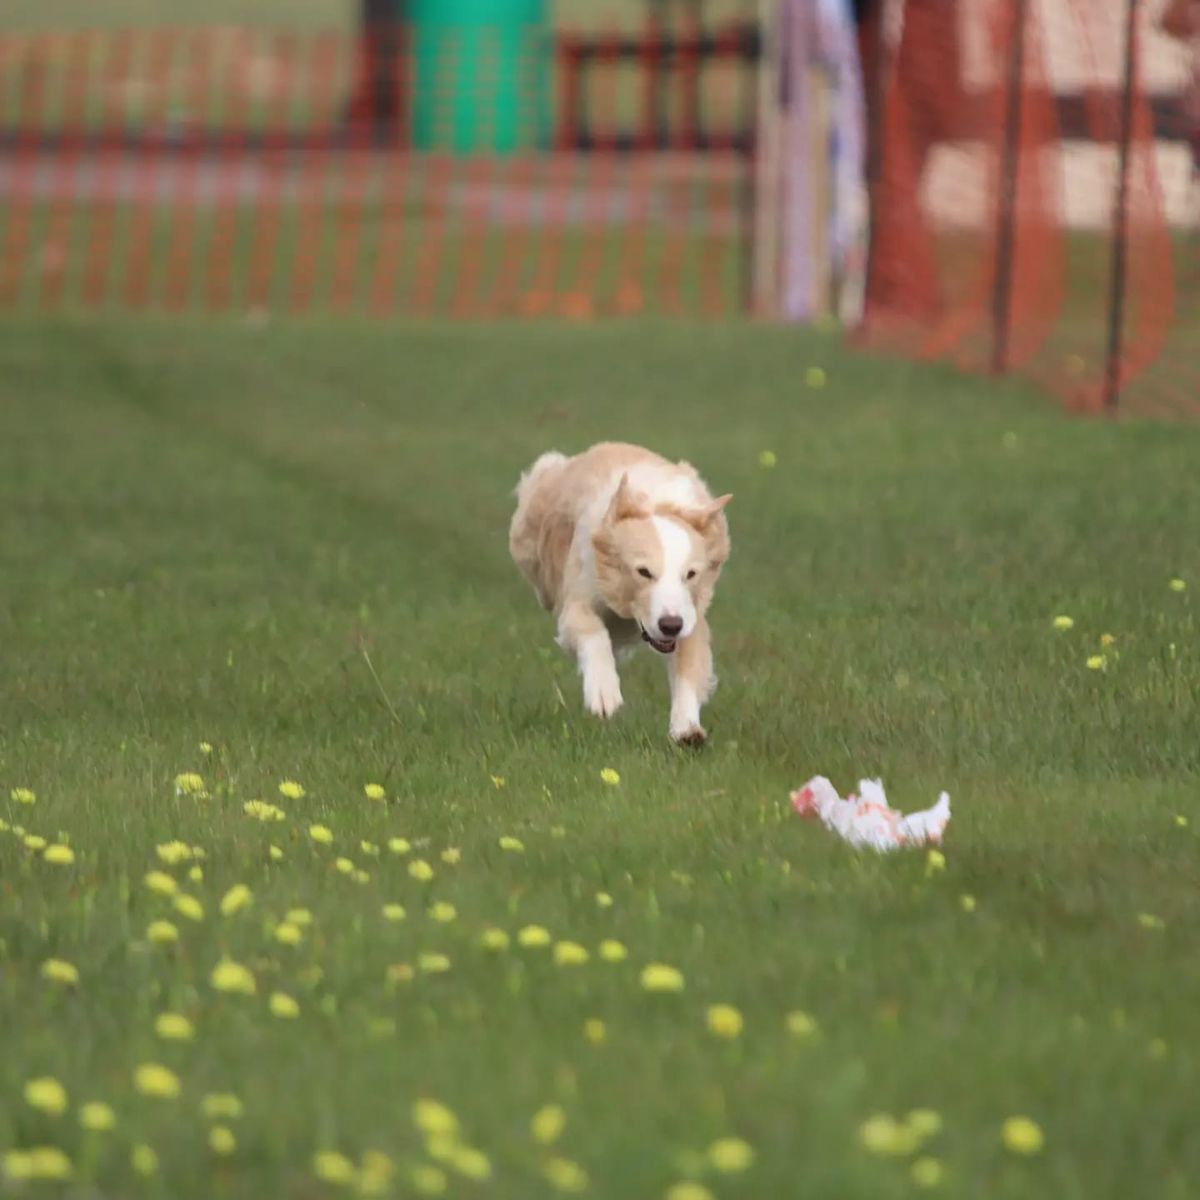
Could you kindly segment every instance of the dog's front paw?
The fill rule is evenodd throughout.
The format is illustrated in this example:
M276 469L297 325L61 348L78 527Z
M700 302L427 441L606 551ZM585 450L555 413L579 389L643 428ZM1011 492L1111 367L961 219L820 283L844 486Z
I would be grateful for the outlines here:
M704 745L707 739L707 733L698 722L685 725L671 728L670 733L673 740L678 745L696 748Z
M598 669L585 674L583 682L584 704L588 711L594 715L603 718L613 717L623 704L619 677L614 669Z

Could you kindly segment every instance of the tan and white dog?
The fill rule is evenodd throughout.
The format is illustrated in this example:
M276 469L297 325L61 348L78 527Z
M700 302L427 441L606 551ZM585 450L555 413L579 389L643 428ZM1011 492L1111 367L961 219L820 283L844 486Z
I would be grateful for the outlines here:
M522 477L516 490L518 504L510 528L510 551L517 566L532 585L543 608L556 614L559 644L579 662L585 707L596 716L611 717L623 704L615 651L632 649L642 641L667 658L671 697L669 732L676 742L699 746L707 737L700 723L701 707L715 687L707 613L718 577L731 549L724 508L732 496L713 497L695 469L686 462L673 463L634 444L601 443L572 458L556 452L543 454Z

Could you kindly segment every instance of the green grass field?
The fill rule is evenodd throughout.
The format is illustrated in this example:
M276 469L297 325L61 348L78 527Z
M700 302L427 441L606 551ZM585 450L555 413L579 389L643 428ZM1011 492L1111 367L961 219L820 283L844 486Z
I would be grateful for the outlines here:
M1039 395L849 353L828 339L747 325L435 326L11 320L0 327L0 645L0 967L2 1195L24 1194L21 1175L62 1173L66 1153L76 1184L30 1184L42 1194L187 1198L445 1194L527 1199L578 1187L603 1198L1173 1198L1197 1195L1198 793L1198 430L1066 421ZM516 474L539 452L616 436L691 458L719 490L730 490L734 552L713 613L721 686L706 713L710 746L692 755L668 744L662 666L646 656L625 670L626 709L608 726L582 714L575 673L506 556L506 529ZM845 788L880 773L898 807L925 807L944 786L955 804L941 871L920 851L889 857L855 853L789 812L788 791L819 771ZM1005 1149L1002 1125L1028 1116L1045 1135L1038 1154ZM256 994L217 990L212 972L225 957L250 971ZM639 980L653 962L678 969L683 990L650 994ZM732 1039L707 1028L709 1005L735 1005L745 1025ZM255 798L279 805L285 819L264 825L243 810ZM203 910L146 885L160 871ZM545 927L553 946L518 946L518 929ZM74 985L44 977L51 958L77 969ZM207 795L176 794L180 774L200 774ZM253 902L226 915L221 900L240 884ZM490 928L513 937L505 950L480 943ZM623 962L601 957L606 938L627 948ZM825 388L804 386L810 365L827 370Z

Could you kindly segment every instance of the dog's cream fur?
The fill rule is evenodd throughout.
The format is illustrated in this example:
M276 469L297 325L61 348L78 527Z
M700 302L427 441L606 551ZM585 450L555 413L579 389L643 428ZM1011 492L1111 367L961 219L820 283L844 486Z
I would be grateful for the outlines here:
M731 544L724 509L731 496L714 499L695 469L688 462L672 463L641 446L603 442L572 458L556 452L543 454L520 479L516 492L518 503L510 528L510 550L515 563L534 588L542 608L556 613L559 645L575 656L581 673L585 707L597 716L612 717L623 703L614 650L632 649L642 640L667 657L671 696L669 731L675 741L695 745L706 740L699 713L715 685L707 611Z

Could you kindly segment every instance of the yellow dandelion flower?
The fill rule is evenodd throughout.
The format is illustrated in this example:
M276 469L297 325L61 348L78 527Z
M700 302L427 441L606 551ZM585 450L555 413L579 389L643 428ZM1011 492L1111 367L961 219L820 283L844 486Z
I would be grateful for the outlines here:
M776 453L768 449L760 451L758 458L758 464L764 469L769 469L774 468L777 464L777 458Z
M937 1136L943 1128L943 1122L939 1113L934 1110L926 1108L918 1108L909 1112L906 1118L907 1127L922 1141Z
M942 1165L938 1159L926 1156L915 1160L910 1169L910 1174L913 1181L917 1186L926 1189L937 1188L944 1179L944 1171Z
M1087 658L1086 663L1087 669L1095 671L1106 669L1107 664L1107 658L1103 655L1094 655Z
M865 1120L858 1130L859 1141L868 1152L884 1156L907 1156L917 1149L919 1142L919 1136L907 1126L888 1114L876 1114Z
M609 786L616 786L620 784L621 778L618 772L614 768L606 767L600 771L600 778L603 783Z
M335 861L335 866L339 873L350 875L354 873L355 869L355 865L352 860L346 857L338 857Z
M386 798L386 791L382 786L376 783L369 783L364 786L364 793L367 799L374 801L384 801Z
M333 840L333 833L327 826L320 824L313 824L309 826L308 832L312 841L321 844L330 844Z
M682 1181L672 1185L665 1194L665 1200L714 1200L713 1193L704 1185L695 1181Z
M28 1178L55 1181L64 1181L72 1178L73 1170L71 1160L60 1148L51 1146L37 1146L27 1151L29 1167Z
M1177 577L1170 580L1168 586L1173 592L1180 593L1184 592L1187 588L1187 584L1185 580Z
M204 780L198 773L188 772L176 776L174 782L176 793L182 795L201 795L204 791Z
M443 1171L437 1167L429 1164L419 1164L409 1172L409 1181L414 1190L422 1195L434 1196L444 1194L448 1185L447 1177Z
M504 776L491 775L490 777L494 787L498 790L503 789L506 785L506 780Z
M273 844L269 846L269 856L271 860L277 862L283 860L284 854L281 848Z
M456 847L449 847L442 850L440 857L442 861L448 865L457 865L461 860L461 850Z
M298 1017L300 1012L299 1006L296 1000L288 994L281 992L272 992L269 1001L269 1010L272 1015L281 1019L294 1019Z
M230 1093L208 1093L202 1098L201 1105L202 1112L207 1119L215 1121L220 1120L236 1120L240 1118L244 1110L241 1100L237 1095Z
M1099 639L1099 642L1102 647L1109 647L1115 644L1116 639L1115 636L1110 633L1102 633Z
M713 1141L708 1150L708 1159L715 1170L725 1173L734 1173L746 1170L754 1163L755 1153L749 1142L737 1137L726 1137Z
M685 985L684 977L679 970L666 964L652 963L645 967L641 973L640 982L643 989L649 992L679 992L683 990Z
M228 1127L221 1125L217 1125L210 1130L208 1139L209 1147L214 1154L223 1157L231 1155L236 1151L236 1138Z
M25 787L15 787L10 792L10 798L15 803L27 805L32 805L36 803L36 795L34 791Z
M178 1076L173 1071L160 1063L141 1063L134 1072L134 1086L139 1093L149 1097L164 1099L176 1099L181 1091L181 1083Z
M33 1178L33 1162L31 1152L23 1150L6 1151L3 1157L3 1173L8 1179L16 1181L25 1181Z
M196 898L184 893L180 893L174 897L173 906L180 914L190 920L198 922L204 920L204 909L202 905Z
M210 983L217 990L225 992L252 995L256 994L257 988L255 977L249 969L235 961L225 958L218 962L210 977Z
M502 850L518 853L523 853L525 849L523 842L515 837L506 835L499 838L499 845Z
M972 913L976 911L977 907L977 903L976 899L973 895L964 893L960 897L960 906L965 913Z
M340 1186L350 1185L356 1180L357 1171L350 1159L340 1153L333 1151L324 1151L316 1154L312 1161L314 1175L323 1182Z
M1188 816L1181 814L1177 814L1174 819L1176 826L1180 828L1187 828L1190 823Z
M423 882L427 882L433 879L434 875L434 870L428 862L418 859L410 863L408 867L408 874L414 879Z
M248 816L265 823L284 821L286 815L282 809L271 803L260 800L251 800L244 803L243 812Z
M428 1136L457 1136L459 1128L459 1121L451 1109L441 1102L431 1098L418 1098L412 1105L411 1115L415 1127Z
M584 1023L583 1030L585 1039L594 1045L598 1045L606 1040L607 1032L605 1022L598 1018L588 1018Z
M506 950L510 943L509 935L504 930L490 926L482 932L480 939L480 944L485 949L498 952Z
M145 885L152 891L165 896L173 896L178 890L178 885L175 879L164 872L155 870L148 873L144 878Z
M793 1010L786 1015L785 1022L786 1031L794 1037L805 1038L813 1036L818 1031L818 1025L815 1019L807 1012L800 1010Z
M1004 1122L1001 1131L1003 1144L1010 1152L1023 1155L1037 1154L1043 1147L1045 1139L1043 1132L1037 1123L1027 1116L1018 1115L1007 1118Z
M312 913L309 909L302 907L296 907L288 910L284 920L290 923L298 926L304 928L312 925L314 918Z
M565 1193L579 1193L587 1190L589 1183L588 1174L580 1165L571 1160L558 1156L552 1156L546 1160L542 1167L543 1176L552 1187Z
M301 928L289 922L285 921L277 925L273 934L274 939L281 944L294 946L300 944L303 938L303 932Z
M179 934L177 928L172 922L165 920L155 920L147 928L146 935L149 941L155 944L166 944L178 941Z
M388 903L383 906L382 913L385 919L391 922L398 922L406 919L406 912L405 907L397 903Z
M613 897L608 893L602 891L595 894L595 901L600 908L609 908L614 904Z
M116 1124L116 1115L113 1109L106 1103L98 1101L89 1101L81 1105L79 1112L79 1120L82 1127L90 1132L103 1132L112 1130Z
M444 973L450 969L451 964L450 960L446 955L439 953L423 953L418 956L418 966L421 971L428 974Z
M946 859L944 854L940 851L931 847L927 852L926 861L926 877L930 877L934 874L945 870L946 864Z
M448 923L454 921L457 917L457 910L454 905L447 902L439 901L429 907L428 914L431 919L440 923Z
M305 795L305 789L299 782L292 780L283 780L278 786L279 794L288 799L293 800L301 800Z
M47 846L47 841L43 836L30 834L24 837L23 841L26 848L32 851L36 852L44 850Z
M192 1039L194 1035L194 1027L191 1021L184 1015L170 1012L166 1012L159 1015L155 1023L155 1031L158 1037L167 1040L187 1041Z
M477 1183L491 1178L492 1170L490 1161L484 1153L476 1148L464 1145L456 1145L446 1159L450 1166L463 1176Z
M1056 630L1063 631L1067 631L1073 628L1075 623L1073 618L1067 615L1058 615L1053 618L1053 626Z
M184 842L177 840L155 846L157 856L165 865L175 865L190 860L192 856L191 846Z
M551 936L548 930L539 925L531 924L520 929L517 934L517 941L520 946L528 948L538 948L548 946L551 941Z
M556 943L554 947L553 956L556 964L562 966L583 965L589 961L590 956L586 948L575 942L563 940Z
M133 1146L131 1152L131 1166L136 1173L146 1177L157 1173L159 1163L158 1156L152 1147L144 1143L138 1143Z
M360 847L363 853L369 857L378 857L380 853L380 849L378 845L368 840L361 840Z
M43 853L43 861L53 865L72 865L75 861L75 854L69 846L59 843L48 845Z
M826 373L824 369L818 366L811 366L807 368L805 375L805 380L808 387L814 389L820 389L824 387L827 381Z
M407 855L411 850L411 843L406 839L402 837L393 837L388 840L387 846L390 852L397 855Z
M716 1036L731 1039L737 1038L741 1034L744 1022L742 1015L738 1009L728 1004L711 1005L707 1010L706 1020L709 1031Z
M200 753L206 755L211 755L213 752L213 748L212 744L206 741L201 741L198 745Z
M415 969L408 963L395 963L388 966L386 976L389 982L396 983L409 983L415 978Z
M550 1145L560 1138L566 1124L566 1114L560 1105L548 1104L536 1111L531 1120L530 1127L532 1139L542 1145Z
M197 883L201 882L203 879L203 871L201 867L197 865L191 867L188 872L188 877L190 881Z
M600 957L606 962L619 962L625 960L628 954L626 947L620 942L614 939L605 939L600 943L599 950Z
M79 981L79 974L77 968L66 960L52 958L44 961L40 969L42 976L49 981L71 986L77 985Z
M1148 930L1160 931L1165 928L1165 923L1162 917L1157 915L1143 912L1138 914L1137 920L1140 926Z
M67 1109L69 1101L66 1090L58 1080L52 1077L40 1077L29 1080L24 1086L24 1097L27 1104L31 1107L49 1115L60 1115Z
M227 891L220 902L220 910L223 916L232 916L251 905L253 901L253 895L251 889L246 884L236 884Z

